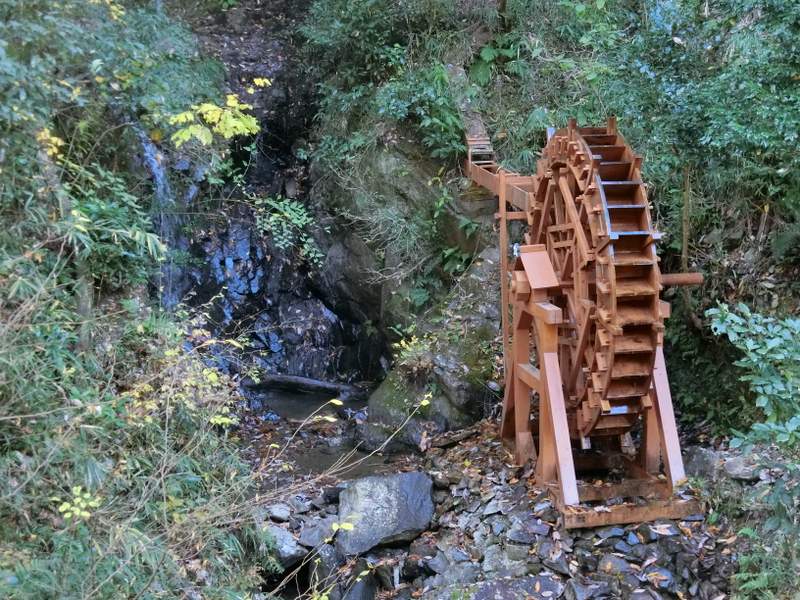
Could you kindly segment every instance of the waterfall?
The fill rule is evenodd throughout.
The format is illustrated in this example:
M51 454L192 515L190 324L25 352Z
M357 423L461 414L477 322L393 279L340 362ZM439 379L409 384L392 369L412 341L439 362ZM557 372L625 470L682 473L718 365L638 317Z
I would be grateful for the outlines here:
M167 254L161 266L158 281L161 305L168 310L174 308L181 299L177 284L181 275L180 268L175 264L174 252L187 244L180 238L179 231L183 220L172 189L166 169L166 160L163 154L138 122L134 121L130 123L139 140L142 151L143 165L151 177L153 190L153 200L152 211L154 223L160 238L167 248Z

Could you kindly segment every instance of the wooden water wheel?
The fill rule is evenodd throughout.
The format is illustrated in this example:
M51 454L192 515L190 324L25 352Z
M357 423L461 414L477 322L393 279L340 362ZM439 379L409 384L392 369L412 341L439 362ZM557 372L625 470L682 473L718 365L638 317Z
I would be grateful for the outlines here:
M506 384L500 435L513 449L517 464L536 459L536 483L549 487L568 528L681 516L698 510L696 503L673 498L674 486L685 478L663 355L664 319L669 316L669 306L658 297L664 285L689 285L702 282L700 274L662 275L655 248L660 236L653 228L645 185L641 178L641 158L628 146L611 117L605 127L578 127L573 119L567 128L550 132L534 175L524 176L499 168L487 137L469 136L467 170L473 181L497 194L501 257L501 300ZM527 225L524 237L510 248L508 224L521 220ZM609 507L580 510L583 504L619 497L637 500ZM634 457L631 433L636 431L641 441ZM612 483L605 481L607 474L622 472L625 476ZM531 421L531 396L540 400ZM589 482L579 478L588 472Z

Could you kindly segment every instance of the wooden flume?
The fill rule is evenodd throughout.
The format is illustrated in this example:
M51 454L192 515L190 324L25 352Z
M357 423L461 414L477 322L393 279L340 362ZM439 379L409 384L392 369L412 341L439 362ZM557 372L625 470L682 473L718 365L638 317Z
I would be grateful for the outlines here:
M693 285L703 282L698 273L661 274L655 247L661 235L653 229L645 186L641 179L641 158L625 143L612 116L604 127L578 127L573 118L565 129L548 131L548 140L534 175L524 176L498 167L490 141L485 135L467 136L468 155L466 170L472 181L497 195L501 277L501 304L505 384L500 436L513 450L517 465L535 460L536 483L549 488L568 528L682 517L700 511L697 502L674 497L675 488L685 477L663 353L664 319L669 316L669 305L658 297L664 285ZM508 229L516 222L524 224L525 234L511 247ZM614 498L628 499L605 507L586 504ZM638 450L633 449L632 431L640 438ZM532 397L538 398L538 405L532 414Z

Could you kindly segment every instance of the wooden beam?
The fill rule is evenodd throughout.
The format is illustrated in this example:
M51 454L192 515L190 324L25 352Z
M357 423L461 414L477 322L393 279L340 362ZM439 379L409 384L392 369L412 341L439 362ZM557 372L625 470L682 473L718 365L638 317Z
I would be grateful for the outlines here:
M505 173L501 171L499 175L500 180L498 200L498 211L500 215L499 232L500 258L501 321L503 341L503 363L506 370L510 369L510 355L511 351L509 335L508 320L509 303L508 258L508 230L506 218L507 208L507 204L505 194Z
M551 208L555 191L555 185L552 180L552 179L548 180L543 207L541 212L539 224L535 235L532 241L536 244L540 244L544 241L543 236L546 229L545 225L547 221L547 216Z
M506 219L511 220L527 220L527 213L523 211L506 211ZM495 220L502 218L499 212L494 215Z
M518 378L533 391L540 392L541 388L541 376L539 370L528 362L514 364Z
M565 388L570 395L575 390L577 379L581 371L583 364L583 357L589 342L589 334L594 318L595 307L592 306L584 311L584 320L579 331L576 352L573 353L573 364L567 379Z
M536 318L547 324L556 325L562 323L562 312L560 308L548 302L539 302L532 300L526 305L526 310Z
M653 373L653 386L655 393L655 400L654 407L658 421L661 441L662 454L667 477L673 485L677 485L686 479L672 403L667 375L663 350L663 346L659 344L656 348L656 352Z
M702 512L702 505L697 500L688 500L668 499L653 501L645 505L624 504L606 507L604 511L596 511L591 508L583 509L566 509L563 514L565 528L569 529L598 527L610 525L653 521L657 519L679 519Z

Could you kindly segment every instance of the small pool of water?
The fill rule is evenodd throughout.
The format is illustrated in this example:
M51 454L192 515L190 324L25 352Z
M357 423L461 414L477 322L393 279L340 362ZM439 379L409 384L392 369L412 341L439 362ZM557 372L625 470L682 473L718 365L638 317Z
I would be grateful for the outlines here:
M295 475L312 475L328 473L335 477L345 480L386 472L392 470L392 463L399 457L384 453L373 453L360 448L356 441L355 430L356 422L366 420L367 398L345 399L342 406L329 403L336 395L329 393L277 388L258 389L250 398L250 409L264 421L273 422L279 427L286 425L290 433L313 414L336 417L337 423L322 423L330 428L310 424L303 426L287 453L293 464Z
M343 400L343 406L338 406L328 403L333 399L338 397L334 394L328 393L274 388L258 389L251 402L251 410L257 413L262 413L266 416L270 412L285 420L292 421L302 421L317 410L321 409L318 414L336 416L348 409L354 413L362 412L367 404L367 398Z
M354 448L352 444L347 444L343 446L332 447L320 446L305 449L291 454L297 473L305 475L322 473L334 468L335 476L343 480L348 480L371 475L383 473L391 469L392 455L374 454Z

